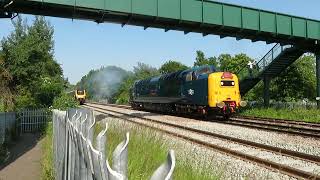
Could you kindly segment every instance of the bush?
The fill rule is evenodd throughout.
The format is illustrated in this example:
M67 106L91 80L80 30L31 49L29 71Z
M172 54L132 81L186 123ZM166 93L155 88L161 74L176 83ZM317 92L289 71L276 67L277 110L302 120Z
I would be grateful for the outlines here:
M144 128L139 126L126 127L125 124L109 123L109 127L107 132L107 136L108 144L106 151L106 156L108 157L110 164L112 161L112 153L118 144L123 141L125 136L126 132L130 131L130 136L128 158L128 179L149 179L153 173L166 159L167 154L169 149L169 144L173 143L165 140L163 136L154 132L153 130ZM176 167L174 173L174 179L179 180L195 180L199 179L204 180L209 180L220 179L218 173L214 172L210 169L204 165L198 168L192 166L194 163L190 161L190 158L186 157L180 157L176 155L177 162ZM98 122L95 127L95 138L102 129L104 125Z
M65 93L62 94L58 97L55 98L52 106L53 109L66 110L70 108L76 108L78 106L78 102L71 96Z
M304 109L300 108L290 109L284 109L266 108L250 108L243 110L240 114L242 115L259 117L270 118L282 119L295 120L304 121L309 122L320 123L320 117L319 110L315 109Z

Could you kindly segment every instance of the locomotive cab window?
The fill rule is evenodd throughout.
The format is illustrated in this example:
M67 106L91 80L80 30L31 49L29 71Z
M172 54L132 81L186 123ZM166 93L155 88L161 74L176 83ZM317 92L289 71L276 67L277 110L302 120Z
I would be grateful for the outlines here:
M211 67L202 67L204 68L199 69L196 74L198 75L209 74L213 71L209 68Z
M193 79L193 72L189 72L186 76L186 81L192 81Z
M82 95L84 95L84 91L79 90L78 89L77 94Z
M235 84L235 82L233 81L221 81L220 84L222 86L234 86Z

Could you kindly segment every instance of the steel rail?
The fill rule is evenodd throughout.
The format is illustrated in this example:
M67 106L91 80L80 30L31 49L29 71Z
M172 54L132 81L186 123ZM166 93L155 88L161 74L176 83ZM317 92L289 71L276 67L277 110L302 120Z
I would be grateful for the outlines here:
M311 130L304 128L295 127L285 126L283 124L275 125L271 125L267 123L252 122L252 121L239 120L233 119L234 120L224 121L225 122L213 121L216 122L226 124L241 126L245 127L261 129L269 131L273 131L290 134L295 135L303 136L305 137L320 138L320 134L319 130Z
M267 118L251 116L246 116L238 115L233 118L238 118L252 120L257 120L267 122L271 122L287 124L298 125L309 127L311 127L320 128L320 123L316 123L306 122L295 120L282 119L272 118Z
M149 126L120 116L120 117L110 113L117 113L125 116L138 118L150 122L154 122L159 124L173 127L178 128L196 133L203 135L212 136L212 137L234 142L243 145L265 150L274 153L291 157L297 158L306 161L318 164L320 163L320 157L307 154L290 150L285 149L271 146L240 139L227 136L197 129L187 127L179 125L142 117L135 115L128 114L112 110L94 106L90 105L86 105L87 107L92 108L97 111L103 113L107 114L126 120L156 129L178 137L203 145L207 146L225 153L227 153L240 158L258 163L265 167L279 170L286 174L296 177L303 178L320 179L320 177L314 174L307 172L271 161L243 153L223 147L204 142L199 140L178 134L152 126ZM110 111L108 112L104 111Z
M250 119L242 119L235 117L237 118L231 118L232 121L226 121L210 120L213 122L225 124L227 124L239 126L251 128L261 129L263 130L272 131L289 134L315 138L320 138L320 128L301 127L293 126L288 125L281 122L276 122L270 123L265 121L261 122L257 121L253 121ZM91 104L96 104L114 107L128 109L133 109L129 106L123 105L109 104L93 103ZM299 125L303 127L303 124ZM289 121L291 120L286 120Z

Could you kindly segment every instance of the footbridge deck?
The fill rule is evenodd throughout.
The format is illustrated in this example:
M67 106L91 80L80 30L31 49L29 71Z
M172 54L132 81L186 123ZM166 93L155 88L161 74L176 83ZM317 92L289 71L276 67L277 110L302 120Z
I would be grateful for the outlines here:
M142 26L145 28L151 27L162 28L166 30L180 30L186 33L193 32L201 33L204 35L215 34L224 37L234 37L238 39L250 39L253 41L266 41L272 43L276 42L286 44L292 44L304 46L314 46L320 38L320 21L299 17L273 12L206 0L0 0L0 14L2 11L2 16L10 16L14 13L36 14L59 17L81 19L91 20L99 23L106 22L110 22Z

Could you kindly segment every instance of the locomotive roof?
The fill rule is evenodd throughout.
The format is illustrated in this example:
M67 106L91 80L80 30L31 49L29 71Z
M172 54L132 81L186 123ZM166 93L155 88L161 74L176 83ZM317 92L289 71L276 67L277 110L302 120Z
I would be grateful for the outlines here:
M165 74L152 77L149 78L136 81L135 83L141 83L145 82L158 81L160 79L167 79L176 78L180 78L184 75L190 72L194 71L198 71L205 68L210 68L214 73L216 70L216 68L212 65L205 65L201 66L197 66L186 70L182 70Z

